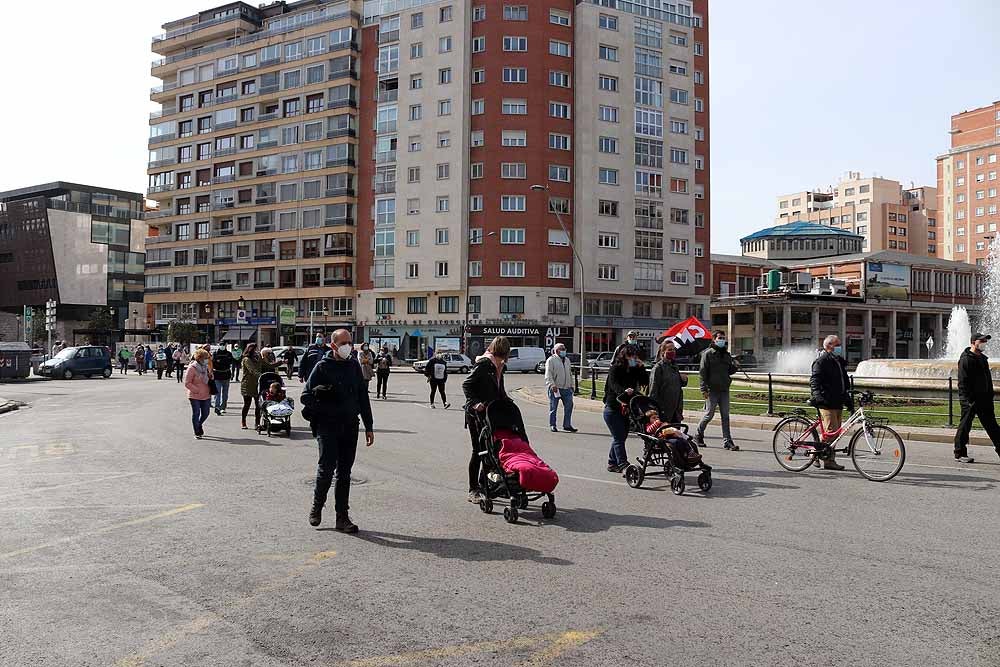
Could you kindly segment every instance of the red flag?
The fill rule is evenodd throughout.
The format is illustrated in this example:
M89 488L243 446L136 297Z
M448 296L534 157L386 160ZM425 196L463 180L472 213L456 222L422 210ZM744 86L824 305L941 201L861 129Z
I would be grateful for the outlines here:
M706 347L711 340L711 332L695 317L691 317L665 330L657 339L658 344L669 338L673 338L679 356L688 356L698 353Z

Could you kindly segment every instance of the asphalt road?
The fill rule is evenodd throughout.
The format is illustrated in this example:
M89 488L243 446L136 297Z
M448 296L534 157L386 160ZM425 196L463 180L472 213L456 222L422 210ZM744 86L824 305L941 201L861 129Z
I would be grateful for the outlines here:
M332 510L319 531L306 523L317 449L299 415L291 440L241 431L237 412L209 419L202 442L192 438L188 405L177 383L148 376L0 386L0 394L31 406L0 417L0 666L89 666L496 665L1000 665L997 573L997 455L985 448L972 448L981 464L957 466L945 445L908 443L908 465L893 483L868 483L853 471L792 474L779 470L762 431L736 431L744 452L725 452L714 428L704 457L716 468L713 492L676 497L660 482L635 491L604 469L609 438L599 414L578 412L576 435L549 433L545 408L521 403L534 448L560 473L557 517L549 522L527 510L515 526L464 501L468 441L459 410L428 409L423 378L399 370L390 377L390 398L375 405L377 444L359 454L352 497L358 537L332 532ZM534 375L509 377L508 388L542 381ZM458 404L460 378L452 376L448 388Z

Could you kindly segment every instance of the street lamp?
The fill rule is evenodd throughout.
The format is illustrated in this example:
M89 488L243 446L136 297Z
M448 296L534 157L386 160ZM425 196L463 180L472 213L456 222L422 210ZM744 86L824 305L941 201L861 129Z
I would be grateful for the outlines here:
M585 301L585 288L584 283L585 269L584 264L575 247L572 237L569 233L564 223L558 210L554 209L553 211L562 230L566 234L569 245L575 258L579 265L580 275L579 285L580 289L580 323L579 327L580 341L578 352L581 356L581 364L586 360L584 307ZM535 184L530 187L531 191L546 192L550 191L548 185ZM548 209L548 203L546 203L546 209Z
M137 327L138 321L138 310L134 308L132 312L133 324L133 331L139 327ZM133 342L135 342L137 334L133 333Z
M244 297L240 296L238 299L237 306L239 310L245 310L246 303Z

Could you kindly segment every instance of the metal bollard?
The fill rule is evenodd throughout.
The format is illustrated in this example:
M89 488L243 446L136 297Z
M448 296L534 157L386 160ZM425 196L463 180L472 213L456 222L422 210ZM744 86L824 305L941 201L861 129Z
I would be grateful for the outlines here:
M579 390L579 374L581 368L577 367L573 369L574 375L574 385L575 383L574 391L574 395L579 395L580 391Z
M954 413L953 398L953 377L949 374L948 383L948 427L954 427L953 418Z
M590 397L592 401L597 399L596 385L597 373L595 367L591 366L591 393Z
M768 415L770 416L774 415L774 401L773 388L772 375L769 371L768 376Z

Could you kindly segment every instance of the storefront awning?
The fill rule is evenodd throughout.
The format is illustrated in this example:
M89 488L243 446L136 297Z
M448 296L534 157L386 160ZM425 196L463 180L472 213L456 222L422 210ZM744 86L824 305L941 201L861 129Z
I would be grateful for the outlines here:
M255 337L256 333L256 327L237 327L228 330L221 340L226 341L246 341Z

